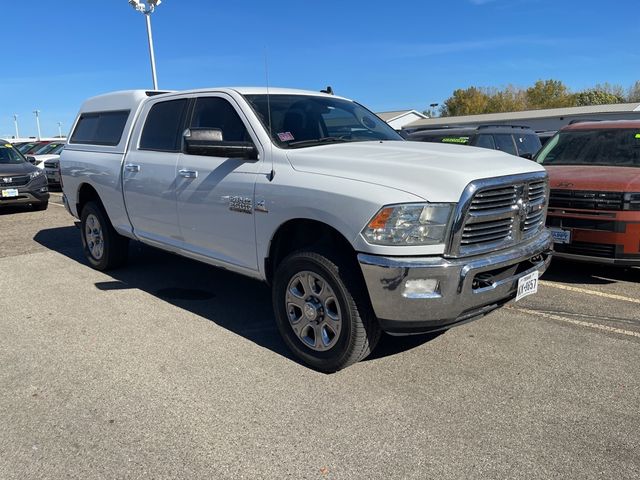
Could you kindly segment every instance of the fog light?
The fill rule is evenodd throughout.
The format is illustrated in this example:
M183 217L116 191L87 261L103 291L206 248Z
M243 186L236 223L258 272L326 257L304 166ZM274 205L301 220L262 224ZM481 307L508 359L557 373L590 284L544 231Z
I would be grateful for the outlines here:
M41 188L40 188L39 192L41 193L45 193L48 192L48 187L46 186Z
M412 280L407 280L404 285L404 289L402 295L406 298L440 298L441 296L439 292L439 282L435 279L414 279Z

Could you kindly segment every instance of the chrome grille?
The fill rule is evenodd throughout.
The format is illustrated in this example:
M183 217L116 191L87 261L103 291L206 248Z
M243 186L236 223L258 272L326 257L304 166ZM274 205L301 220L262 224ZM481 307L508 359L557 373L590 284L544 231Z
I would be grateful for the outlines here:
M468 223L464 228L461 241L461 246L493 242L509 237L512 234L513 222L512 218L503 219L483 222Z
M485 252L498 250L518 243L539 233L544 227L548 197L548 180L545 173L531 174L497 178L474 182L467 187L459 205L448 255L453 257L479 254Z
M0 177L0 188L5 187L9 187L24 186L28 184L31 178L27 175L22 176Z
M481 192L476 195L471 203L470 210L474 212L508 208L514 205L517 200L517 194L515 186L510 186L506 188L493 189Z
M532 182L528 184L528 196L527 200L529 204L530 208L526 216L523 227L521 226L525 236L532 235L544 226L545 218L545 205L547 201L547 181L539 181L537 182Z

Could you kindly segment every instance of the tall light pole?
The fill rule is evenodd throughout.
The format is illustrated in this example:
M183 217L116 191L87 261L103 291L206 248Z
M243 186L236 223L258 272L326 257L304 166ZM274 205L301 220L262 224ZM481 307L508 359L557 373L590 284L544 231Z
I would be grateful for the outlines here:
M62 127L63 123L61 122L57 122L58 127L59 131L59 136L60 138L64 137L62 135Z
M435 109L438 105L439 107L439 103L431 103L430 105L430 109L431 117L435 117Z
M33 113L35 114L36 120L38 137L37 138L39 141L41 138L41 134L40 123L39 118L40 110L34 110Z
M128 0L128 2L135 10L144 14L145 15L148 39L153 86L154 90L158 90L158 86L153 41L151 25L151 15L155 10L155 8L161 4L161 0L146 0L146 3L139 0Z
M13 115L15 129L16 135L16 139L19 138L20 138L18 124L18 115L16 114Z

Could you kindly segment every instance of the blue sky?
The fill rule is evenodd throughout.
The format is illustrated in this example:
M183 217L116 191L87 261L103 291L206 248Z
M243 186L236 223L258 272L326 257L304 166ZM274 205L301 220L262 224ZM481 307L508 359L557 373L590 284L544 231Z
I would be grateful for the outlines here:
M152 17L160 88L181 89L217 86L265 84L265 50L268 57L270 85L318 90L330 84L338 94L353 98L377 111L411 108L423 110L432 102L442 103L455 89L472 86L528 85L541 78L557 78L577 90L604 82L617 83L627 87L640 78L640 52L638 48L638 0L599 1L593 0L453 0L357 1L219 1L165 0ZM43 136L58 134L57 122L63 122L63 132L69 129L81 102L87 97L110 91L151 86L144 17L129 7L126 0L94 2L32 0L27 2L3 2L2 50L7 59L0 75L0 136L14 133L13 114L19 114L20 135L36 135L34 109L40 109Z

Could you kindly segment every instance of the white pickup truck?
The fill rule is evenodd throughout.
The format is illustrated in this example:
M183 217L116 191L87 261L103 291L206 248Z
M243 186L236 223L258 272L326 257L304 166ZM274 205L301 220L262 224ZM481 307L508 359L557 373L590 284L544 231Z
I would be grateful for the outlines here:
M354 101L324 93L284 89L223 88L177 92L123 91L88 99L82 106L60 160L65 203L71 214L80 220L82 244L90 265L104 271L124 263L129 238L270 283L276 322L286 343L301 360L320 371L335 372L369 355L383 331L400 336L443 329L480 317L509 301L537 291L537 279L550 263L552 240L544 226L548 196L547 174L538 164L496 151L460 146L407 142L375 115Z

